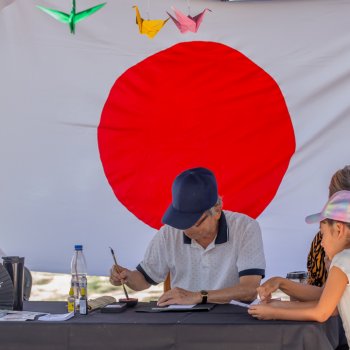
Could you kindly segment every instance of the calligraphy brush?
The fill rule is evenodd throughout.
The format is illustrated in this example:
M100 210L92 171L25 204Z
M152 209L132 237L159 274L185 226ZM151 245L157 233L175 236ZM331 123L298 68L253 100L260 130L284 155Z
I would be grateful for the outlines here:
M120 274L120 271L118 267L117 261L115 256L114 251L111 247L109 247L111 252L112 256L113 257L117 272ZM127 299L129 299L129 297L123 281L121 281L122 285L126 298Z

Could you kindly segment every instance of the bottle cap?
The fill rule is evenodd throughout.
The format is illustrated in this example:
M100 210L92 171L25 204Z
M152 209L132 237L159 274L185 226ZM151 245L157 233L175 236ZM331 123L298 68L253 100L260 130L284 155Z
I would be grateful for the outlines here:
M79 251L83 250L83 245L76 245L74 246L75 250Z

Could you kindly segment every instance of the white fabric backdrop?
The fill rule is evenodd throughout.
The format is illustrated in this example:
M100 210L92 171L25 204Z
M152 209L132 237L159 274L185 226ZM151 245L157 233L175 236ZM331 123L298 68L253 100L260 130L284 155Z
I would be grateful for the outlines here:
M196 13L207 7L214 11L207 14L198 33L182 35L170 21L153 40L138 34L132 0L110 0L103 9L77 25L76 36L70 35L68 25L60 23L38 10L35 4L70 12L71 0L18 0L3 9L0 5L0 122L0 247L9 255L24 255L29 269L43 271L68 272L74 243L83 243L90 274L107 274L112 262L107 246L114 246L120 263L131 268L137 265L154 231L138 220L117 201L104 175L98 152L96 133L103 105L114 82L125 70L148 56L182 41L200 40L221 42L242 52L270 74L278 83L285 97L295 130L297 149L275 198L258 219L262 228L268 267L267 275L284 274L288 271L305 269L308 247L318 227L304 224L304 216L320 209L327 197L327 188L332 173L349 162L350 131L350 1L323 0L228 2L202 0L192 1L192 12ZM152 18L163 18L172 5L186 12L186 1L151 0L150 14ZM78 0L78 11L96 5L98 0ZM147 1L136 2L145 16Z
M1 9L11 4L14 0L0 0L0 12L1 10Z

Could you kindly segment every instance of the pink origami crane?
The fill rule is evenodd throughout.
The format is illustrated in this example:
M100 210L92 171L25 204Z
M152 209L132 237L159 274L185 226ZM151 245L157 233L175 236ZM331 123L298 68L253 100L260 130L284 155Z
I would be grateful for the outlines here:
M206 11L211 11L210 9L206 8L200 13L197 15L193 17L189 15L187 16L180 11L178 10L174 7L172 7L172 9L175 13L176 17L175 19L172 15L167 12L170 17L174 22L175 24L179 29L181 33L185 33L189 31L193 32L197 32L200 25L203 20L204 15Z

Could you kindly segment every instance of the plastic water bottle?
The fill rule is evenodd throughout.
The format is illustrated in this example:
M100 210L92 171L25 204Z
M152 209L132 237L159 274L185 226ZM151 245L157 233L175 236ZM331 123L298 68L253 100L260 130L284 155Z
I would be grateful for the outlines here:
M75 249L74 254L72 258L71 265L71 287L73 287L75 302L76 306L78 306L81 293L81 288L85 288L85 294L87 290L87 267L85 258L83 252L83 245L75 245Z

